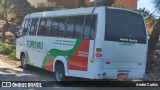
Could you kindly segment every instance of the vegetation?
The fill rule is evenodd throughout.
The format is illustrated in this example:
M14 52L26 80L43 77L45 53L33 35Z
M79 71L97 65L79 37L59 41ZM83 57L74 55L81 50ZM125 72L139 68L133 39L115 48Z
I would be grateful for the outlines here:
M4 43L6 44L1 44L0 47L0 54L7 55L8 55L13 52L14 48L15 49L13 45L11 45Z
M8 58L11 60L17 60L16 57L16 51L14 49L12 53L8 55Z
M103 0L103 5L106 6L113 6L111 5L115 3L115 0Z
M17 60L16 57L16 51L14 46L9 44L3 43L5 44L0 44L0 54L4 55L8 55L8 58L12 60Z
M27 14L33 11L30 9L30 6L28 2L27 4L27 0L0 0L0 9L1 7L0 12L0 19L6 22L4 23L2 33L1 39L2 37L2 42L6 43L5 42L5 32L10 30L12 24L14 24L18 26L19 26L22 21L23 17Z
M154 55L158 41L159 41L160 29L160 16L156 21L156 22L153 26L153 30L148 41L148 56L149 58L153 58L154 56ZM154 2L155 7L158 13L159 12L160 14L160 0L153 0Z

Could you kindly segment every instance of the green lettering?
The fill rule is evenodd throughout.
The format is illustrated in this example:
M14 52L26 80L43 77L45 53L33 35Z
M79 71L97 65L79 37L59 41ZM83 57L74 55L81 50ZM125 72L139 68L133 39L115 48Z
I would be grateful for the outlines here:
M37 48L40 49L41 49L41 42L37 42Z
M27 47L32 48L39 49L43 49L43 42L31 41L27 40Z

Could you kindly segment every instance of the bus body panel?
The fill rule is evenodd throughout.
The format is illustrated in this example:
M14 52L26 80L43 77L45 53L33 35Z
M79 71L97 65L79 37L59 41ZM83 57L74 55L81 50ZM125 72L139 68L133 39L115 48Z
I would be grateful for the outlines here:
M28 59L27 64L28 64L54 72L55 71L55 67L56 61L62 61L64 65L65 71L65 75L68 76L80 77L94 79L106 79L104 78L113 79L117 79L117 75L120 73L127 73L128 75L128 79L142 79L145 71L147 44L137 44L137 43L133 46L124 46L122 42L111 41L105 40L106 18L106 7L95 7L97 8L91 7L93 8L82 8L74 10L75 9L68 10L54 11L35 13L26 16L25 19L34 18L51 17L55 17L81 15L93 15L91 14L97 15L96 31L95 38L94 40L79 38L81 39L69 38L59 37L41 36L37 36L37 32L35 36L29 35L24 36L18 39L17 40L16 52L16 56L19 60L20 58L20 54L25 51ZM103 54L102 55L102 57L97 57L96 54L98 53ZM98 52L97 49L102 49L102 51ZM108 61L111 64L107 64ZM118 9L116 10L120 10L122 9ZM38 32L38 27L37 30Z
M145 69L130 69L132 70L124 69L112 69L114 68L109 69L105 68L107 69L102 69L102 73L106 73L106 76L102 76L103 80L104 78L111 79L118 79L118 74L128 74L128 75L127 79L130 80L134 80L135 79L136 80L145 78L144 77Z
M142 16L134 12L128 12L127 10L107 9L106 10L106 14L105 21L106 19L105 26L106 26L105 31L105 35L103 43L102 52L103 67L104 73L107 75L104 75L106 78L117 79L139 79L144 77L146 64L147 50L147 35L145 26L144 21Z
M106 41L102 44L104 45L103 52L103 59L104 63L103 64L103 68L120 68L137 69L145 69L146 56L147 50L147 46L144 44L129 44L129 46L124 45L124 42L116 42L110 41ZM106 64L106 62L110 62L110 64Z

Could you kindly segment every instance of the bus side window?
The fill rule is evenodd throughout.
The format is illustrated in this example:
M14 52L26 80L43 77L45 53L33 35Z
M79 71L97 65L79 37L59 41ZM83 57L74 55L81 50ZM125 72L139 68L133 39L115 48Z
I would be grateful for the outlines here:
M75 27L76 23L76 17L74 16L69 16L67 22L66 30L65 35L65 37L69 37L72 38L74 34Z
M37 34L39 36L45 36L45 28L47 20L47 19L42 18L40 21L40 23Z
M28 20L26 20L25 23L22 35L24 36L27 35L28 31L28 26L27 28L28 24Z
M61 17L60 20L58 33L58 36L63 37L65 31L66 25L66 20L67 18L65 17Z
M30 31L29 35L36 35L36 31L38 26L39 19L32 19L32 21Z
M87 15L85 20L85 24L83 34L83 38L85 39L89 39L90 29L91 31L91 26L93 18L92 15Z
M52 22L52 18L48 18L47 22L46 23L45 32L45 36L49 36L50 34L51 26Z
M83 27L85 16L77 16L76 19L77 17L76 21L76 25L74 35L75 38L81 38L81 37L83 33Z
M27 35L29 33L31 25L31 19L29 19L28 21L28 25L27 28L28 30Z
M58 30L59 22L59 18L53 18L52 23L50 34L50 36L57 36L58 34Z
M20 30L18 35L21 36L23 35L23 31L25 24L26 20L24 20L21 25Z
M90 35L89 33L90 37L91 40L95 39L96 34L95 36L96 33L96 30L97 26L96 28L97 24L97 15L93 15L92 17L93 17L91 26Z

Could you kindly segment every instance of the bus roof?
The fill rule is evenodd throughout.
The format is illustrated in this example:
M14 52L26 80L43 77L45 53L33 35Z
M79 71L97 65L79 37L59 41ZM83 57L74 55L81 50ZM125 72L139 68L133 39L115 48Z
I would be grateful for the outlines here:
M104 7L86 7L71 9L60 10L50 11L38 12L29 14L25 16L25 19L30 18L46 17L60 16L64 16L68 15L66 16L73 15L81 15L84 14L82 15L87 14L92 14L92 13L94 9L94 8L99 9L105 8L112 9L117 9L133 12L139 14L138 12L132 10L119 8L112 7L108 7L102 6Z

